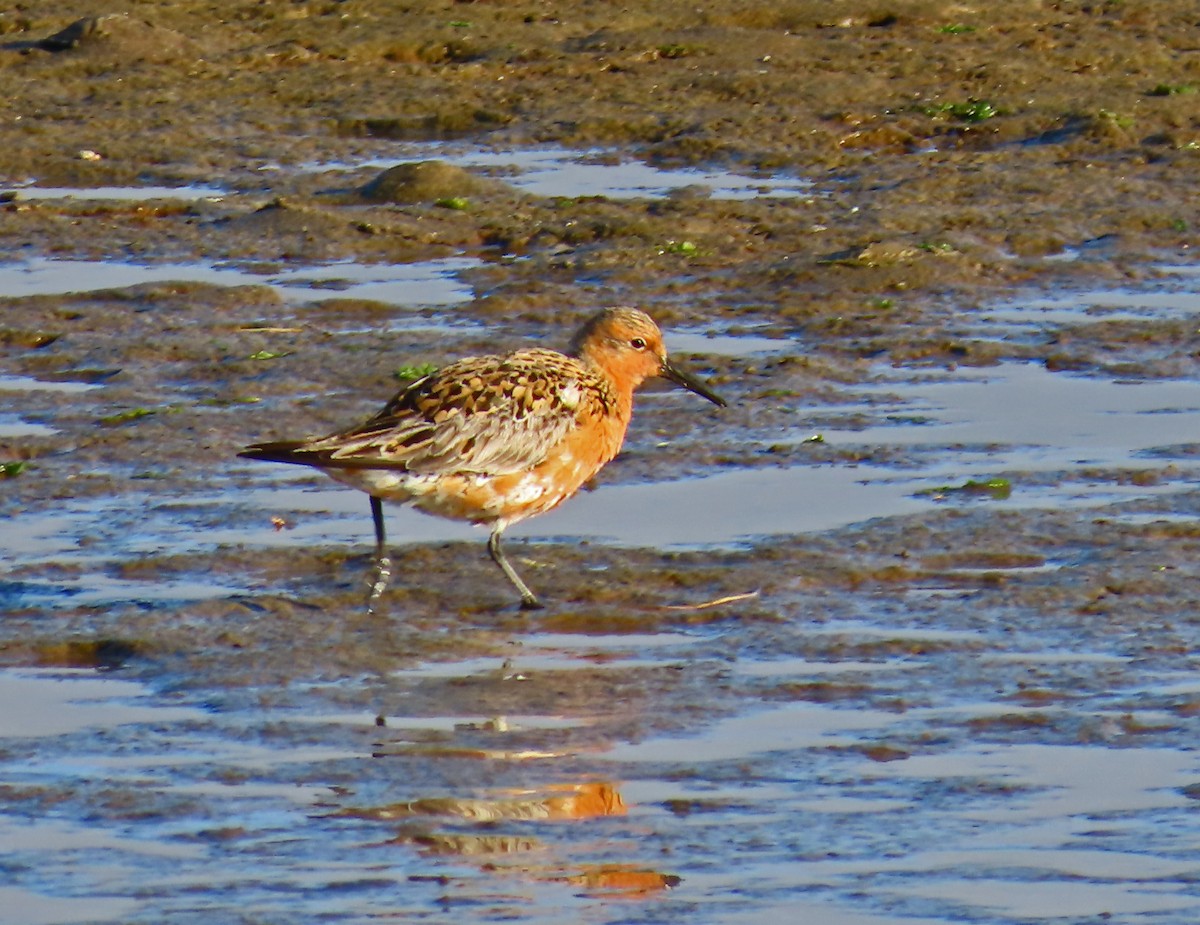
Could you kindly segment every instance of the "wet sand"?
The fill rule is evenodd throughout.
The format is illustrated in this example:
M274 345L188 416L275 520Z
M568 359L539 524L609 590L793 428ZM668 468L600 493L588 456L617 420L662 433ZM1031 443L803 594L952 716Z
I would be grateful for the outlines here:
M1191 4L723 3L621 11L597 4L150 3L68 29L96 5L55 1L0 14L0 299L0 661L3 900L28 922L421 921L988 922L1193 920L1200 905L1190 854L1195 829L1197 460L1195 201L1200 140ZM661 321L677 354L732 401L722 412L683 392L642 394L624 454L563 509L514 531L509 553L550 609L523 615L471 528L390 511L399 573L379 615L364 611L371 533L365 498L310 475L235 459L247 442L325 432L375 411L412 367L534 342L560 348L582 317L607 304L639 304Z

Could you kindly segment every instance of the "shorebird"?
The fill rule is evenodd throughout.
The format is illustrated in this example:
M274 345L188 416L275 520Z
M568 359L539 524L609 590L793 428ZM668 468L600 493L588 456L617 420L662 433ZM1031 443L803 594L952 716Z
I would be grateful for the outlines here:
M255 444L238 455L246 458L311 466L368 494L375 529L377 573L369 595L370 608L384 591L391 574L382 501L406 503L425 513L492 527L487 546L491 558L520 594L523 609L542 606L503 554L500 537L509 526L550 510L568 498L618 454L631 418L634 391L649 377L661 376L723 407L727 403L693 375L668 361L660 329L644 311L626 307L605 309L587 320L563 353L537 347L459 360L407 385L366 422L323 438Z

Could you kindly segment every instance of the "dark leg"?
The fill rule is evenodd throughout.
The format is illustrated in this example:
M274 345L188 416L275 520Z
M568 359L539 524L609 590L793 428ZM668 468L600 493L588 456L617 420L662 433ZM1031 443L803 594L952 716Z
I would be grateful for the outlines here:
M505 556L501 548L502 527L497 527L491 533L488 543L488 550L493 560L519 592L521 596L521 609L539 609L543 606L532 592L517 574Z
M383 508L381 499L370 495L370 504L374 526L376 542L376 564L375 575L371 582L368 600L368 612L374 613L376 603L386 589L391 575L391 562L387 548Z

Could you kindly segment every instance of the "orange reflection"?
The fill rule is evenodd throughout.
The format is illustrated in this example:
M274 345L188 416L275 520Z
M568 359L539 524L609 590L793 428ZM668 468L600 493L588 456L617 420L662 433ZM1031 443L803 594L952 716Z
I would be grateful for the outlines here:
M620 794L612 784L601 782L589 782L578 785L566 785L560 789L570 791L561 795L547 797L546 802L548 813L547 818L558 819L584 819L605 816L626 815L626 807Z
M494 831L494 824L509 821L576 821L626 815L627 807L615 784L601 780L547 787L537 791L502 791L490 798L427 798L383 806L343 810L339 815L378 820L403 820L403 827L387 844L412 846L426 856L453 856L460 859L471 859L490 874L522 877L545 883L561 883L577 890L637 898L671 888L680 883L680 877L632 865L612 864L574 865L555 861L543 855L557 851L558 847L526 832L508 833ZM426 830L418 819L439 818L480 824L480 831L438 832ZM543 854L542 862L532 863L530 855Z
M620 794L610 782L588 782L553 788L551 792L517 791L499 798L426 798L382 807L345 810L338 814L360 818L395 819L417 816L447 816L482 822L510 820L545 820L584 819L625 814L626 809Z
M611 891L629 893L645 893L671 888L681 883L681 878L651 870L620 866L596 866L587 868L582 872L565 878L566 883L592 891Z

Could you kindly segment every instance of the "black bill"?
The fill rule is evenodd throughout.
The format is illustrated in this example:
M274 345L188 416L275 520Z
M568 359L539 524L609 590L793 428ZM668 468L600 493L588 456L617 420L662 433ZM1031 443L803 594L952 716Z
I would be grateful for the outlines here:
M681 386L721 407L727 407L727 402L710 389L695 375L675 365L664 359L661 365L660 375L670 381Z

